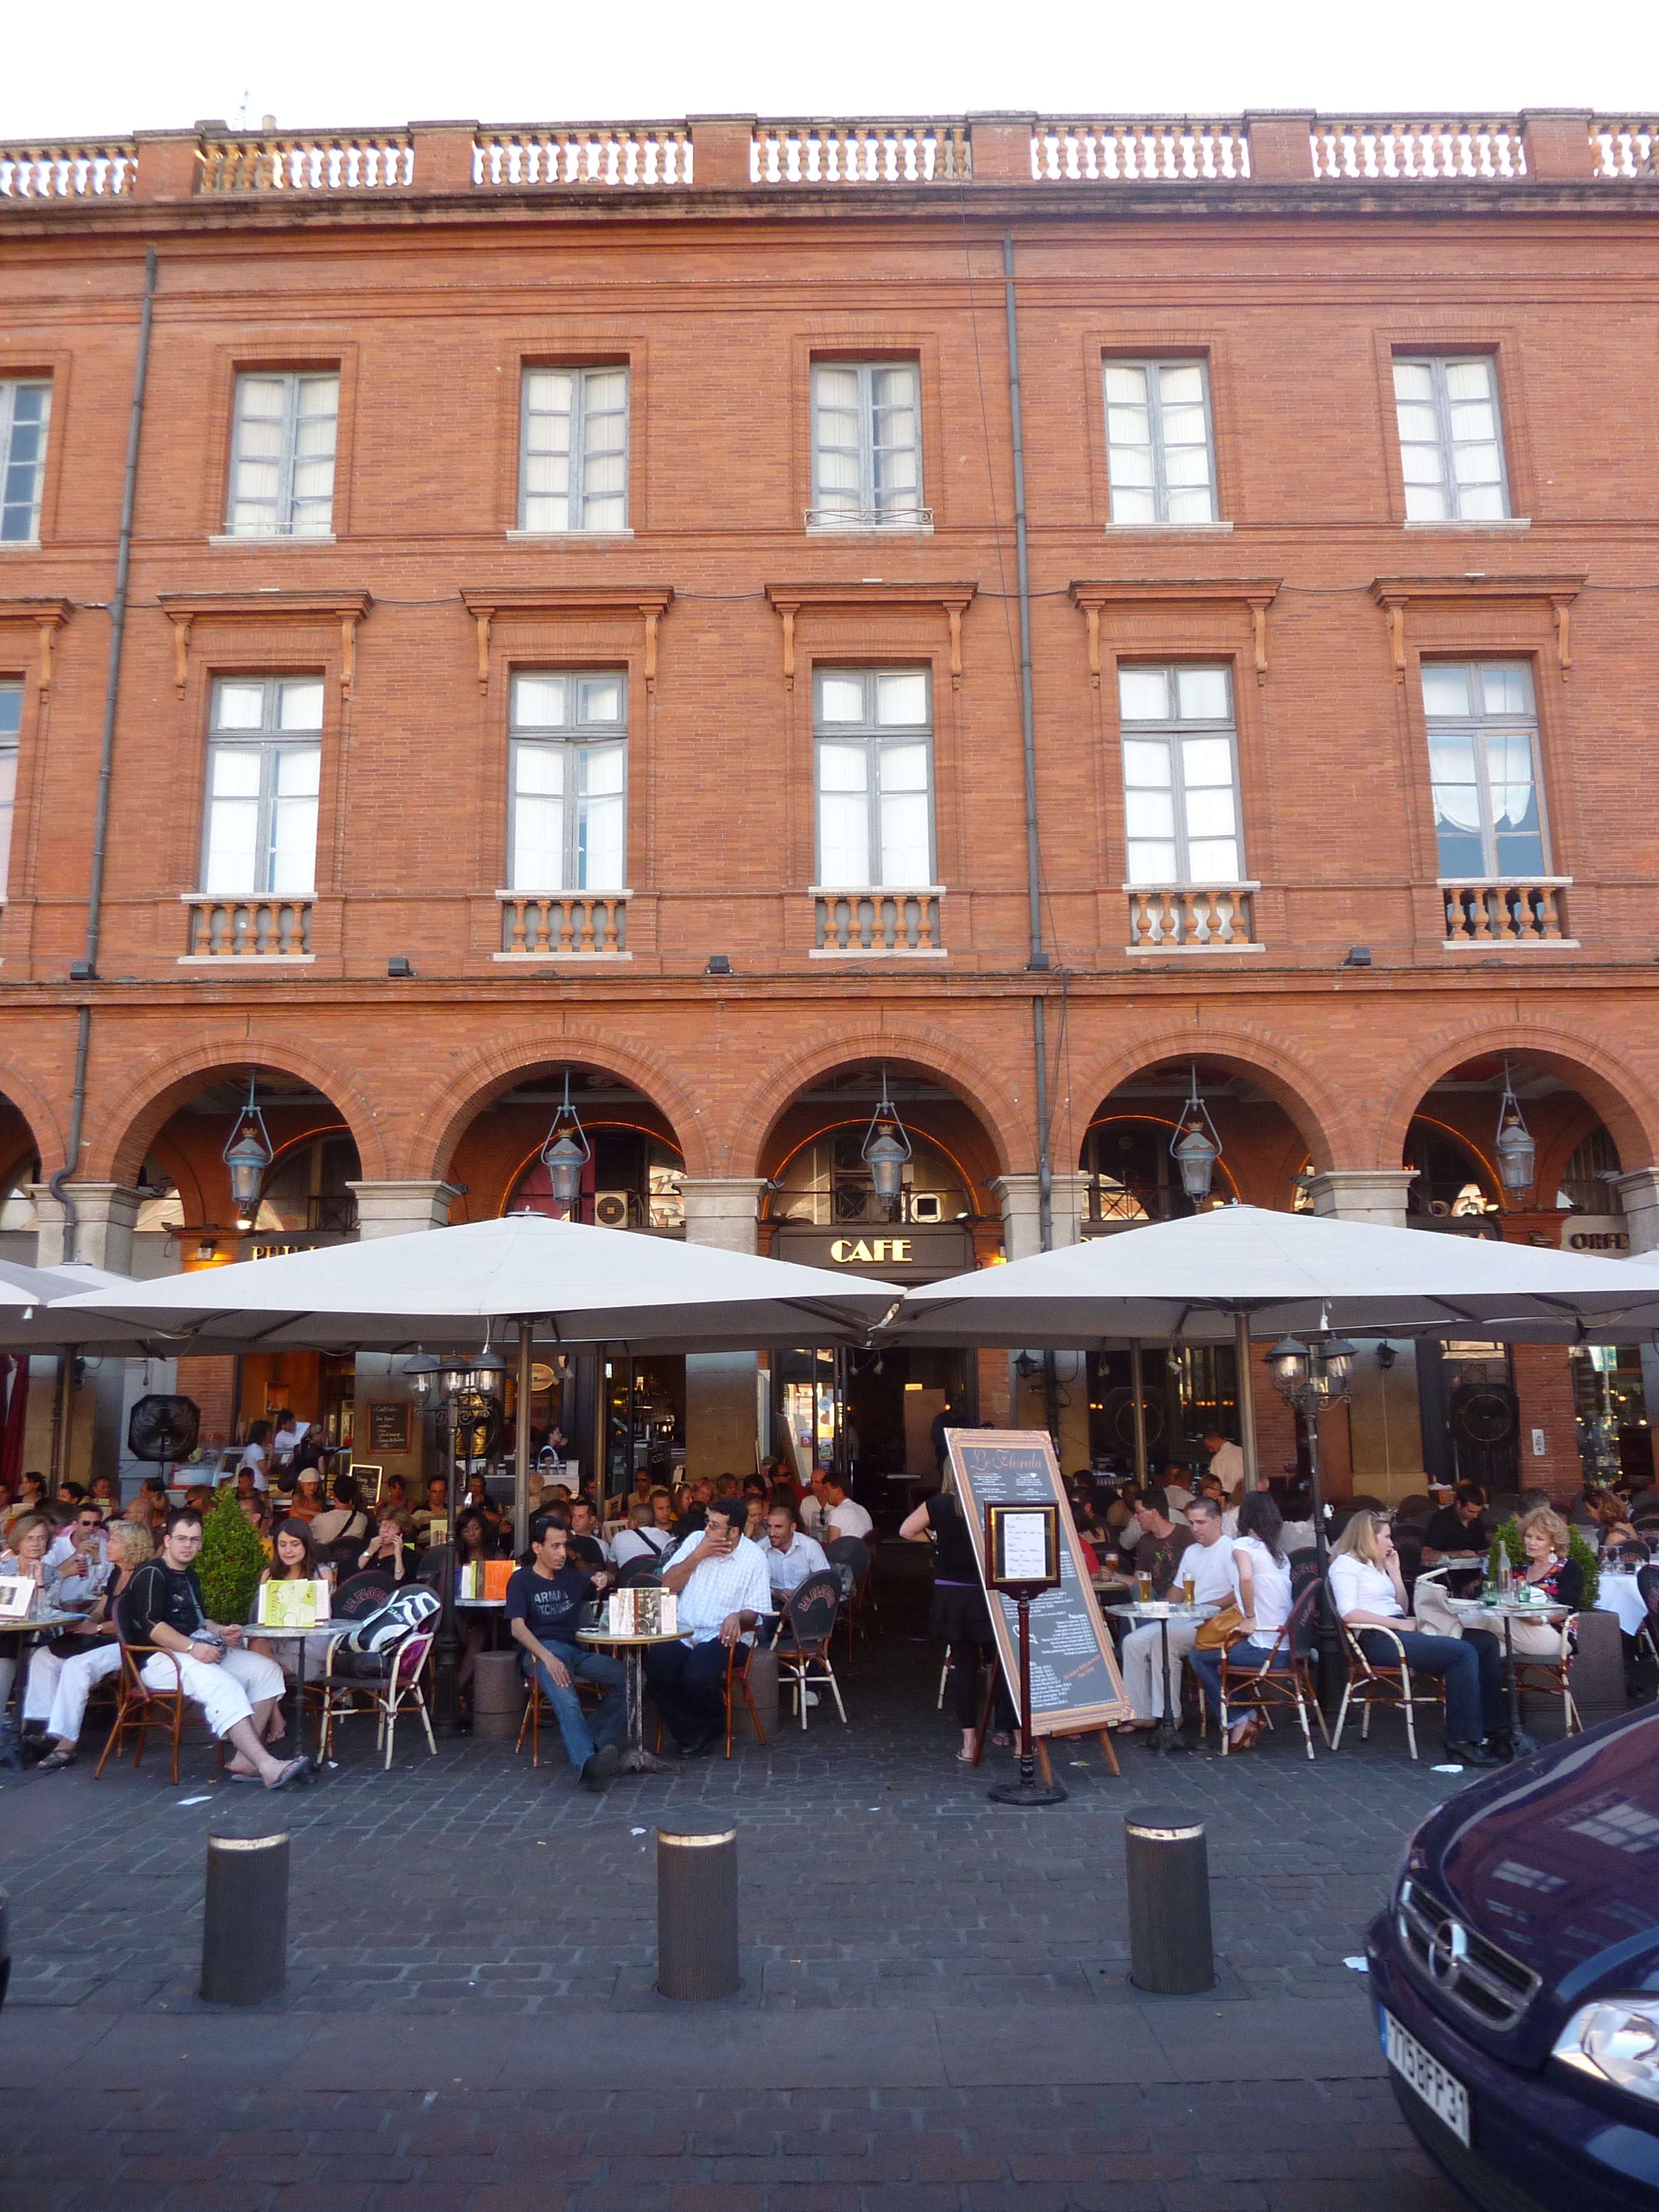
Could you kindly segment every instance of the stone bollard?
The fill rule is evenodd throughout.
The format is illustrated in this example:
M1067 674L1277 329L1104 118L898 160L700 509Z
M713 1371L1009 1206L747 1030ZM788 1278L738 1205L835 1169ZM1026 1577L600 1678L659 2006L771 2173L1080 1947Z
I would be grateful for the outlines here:
M1136 1988L1157 1994L1183 1995L1209 1990L1215 1980L1205 1834L1202 1823L1167 1807L1148 1807L1125 1816L1127 1878L1131 1948L1131 1981Z
M283 1814L256 1812L233 1823L229 1817L210 1827L208 1841L200 1996L210 2003L252 2006L279 1993L285 1984L290 1841Z
M479 1739L513 1741L518 1737L528 1692L515 1651L478 1654L471 1684L473 1736Z
M738 1935L736 1829L711 1829L683 1828L658 1830L659 1993L684 2001L705 2001L734 1995L740 1986L738 1954Z

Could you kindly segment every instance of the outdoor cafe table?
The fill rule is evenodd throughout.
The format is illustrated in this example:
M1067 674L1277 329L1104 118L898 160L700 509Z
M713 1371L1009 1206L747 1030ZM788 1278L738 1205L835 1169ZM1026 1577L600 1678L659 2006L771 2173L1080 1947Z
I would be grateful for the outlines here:
M1212 1617L1219 1608L1208 1604L1153 1601L1111 1605L1103 1609L1113 1616L1137 1626L1155 1620L1159 1626L1164 1692L1164 1712L1145 1747L1162 1756L1172 1751L1186 1751L1191 1747L1180 1741L1178 1706L1171 1678L1168 1626L1171 1619L1201 1622Z
M630 1635L613 1634L605 1629L578 1630L577 1641L586 1648L608 1648L620 1653L624 1668L626 1717L623 1746L617 1765L622 1772L664 1772L672 1771L672 1764L647 1751L643 1744L643 1699L642 1654L652 1646L684 1641L684 1632Z
M1571 1618L1571 1608L1564 1606L1524 1602L1513 1600L1472 1600L1447 1598L1448 1607L1462 1623L1479 1626L1481 1614L1496 1614L1503 1620L1511 1724L1510 1735L1516 1754L1522 1755L1538 1750L1540 1745L1522 1727L1518 1682L1513 1644L1513 1623L1516 1619L1558 1627Z
M348 1619L317 1624L307 1627L276 1627L250 1622L244 1625L246 1643L256 1640L297 1645L294 1686L289 1702L290 1740L295 1754L303 1753L304 1696L308 1650L313 1642L326 1644L347 1637L355 1625Z
M1618 1573L1603 1569L1600 1576L1596 1609L1617 1614L1622 1634L1633 1638L1640 1633L1647 1620L1647 1607L1638 1584L1636 1573Z
M56 1612L34 1615L21 1620L0 1622L0 1636L21 1638L26 1636L44 1635L76 1625L84 1617L75 1612ZM24 1652L21 1642L15 1653L18 1662L15 1678L15 1693L21 1713L26 1669L22 1663Z

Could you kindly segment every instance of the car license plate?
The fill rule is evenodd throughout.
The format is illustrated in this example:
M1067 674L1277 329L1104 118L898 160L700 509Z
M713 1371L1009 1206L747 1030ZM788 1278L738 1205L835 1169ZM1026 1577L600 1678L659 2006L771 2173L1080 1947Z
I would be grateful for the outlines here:
M1469 2106L1468 2089L1388 2011L1382 2011L1382 2048L1389 2062L1466 2148L1470 2147Z

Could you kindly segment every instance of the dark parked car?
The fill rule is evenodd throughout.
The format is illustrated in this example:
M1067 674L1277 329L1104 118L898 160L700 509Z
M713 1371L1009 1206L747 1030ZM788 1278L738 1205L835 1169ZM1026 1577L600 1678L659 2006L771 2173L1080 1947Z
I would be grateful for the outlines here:
M1492 2212L1653 2212L1659 2201L1659 1710L1651 1707L1604 1724L1483 1780L1436 1810L1413 1836L1390 1908L1372 1924L1368 1942L1370 1985L1397 2101L1420 2142L1471 2202Z

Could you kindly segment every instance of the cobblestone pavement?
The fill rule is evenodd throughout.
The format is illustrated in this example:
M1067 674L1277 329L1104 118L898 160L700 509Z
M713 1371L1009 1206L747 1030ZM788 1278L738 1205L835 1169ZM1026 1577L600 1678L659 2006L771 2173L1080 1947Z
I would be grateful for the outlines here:
M293 1820L289 1984L270 2006L227 2015L196 1998L204 1834L230 1798L204 1743L187 1749L176 1790L159 1762L0 1783L0 1878L10 1890L15 1969L0 2037L11 2212L670 2212L694 2204L720 2212L1267 2212L1452 2205L1395 2113L1354 1955L1417 1820L1462 1780L1407 1761L1397 1722L1310 1764L1287 1729L1245 1757L1154 1759L1127 1745L1116 1782L1093 1741L1060 1747L1066 1804L1024 1814L987 1802L987 1778L957 1765L930 1648L895 1630L842 1669L852 1729L821 1707L769 1741L585 1795L555 1747L537 1771L507 1746L465 1741L430 1758L413 1729L384 1773L364 1722L344 1732L339 1767L286 1802ZM1219 1980L1204 1999L1147 2000L1128 1984L1121 1815L1157 1801L1205 1818ZM741 1850L742 1996L691 2013L654 1995L654 1827L692 1813L735 1820Z

